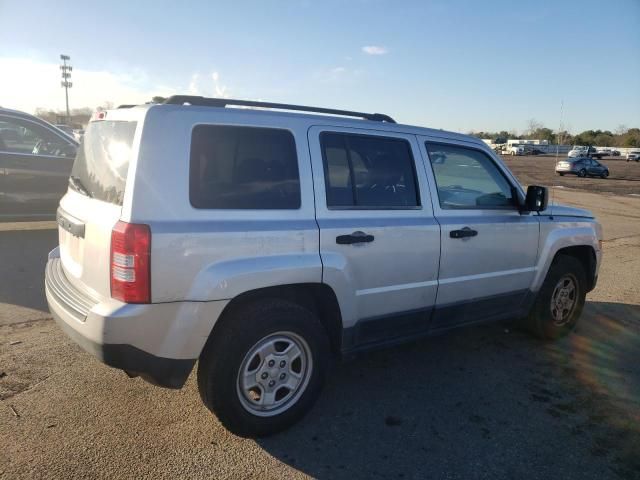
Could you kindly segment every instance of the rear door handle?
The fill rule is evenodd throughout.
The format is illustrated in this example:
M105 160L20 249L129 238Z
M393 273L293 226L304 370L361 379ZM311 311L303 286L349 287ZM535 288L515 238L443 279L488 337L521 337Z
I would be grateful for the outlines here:
M463 229L450 231L450 237L458 239L459 238L464 238L477 236L478 232L468 227L464 227Z
M336 237L336 243L343 245L361 243L369 243L374 241L374 236L365 233L361 231L356 231L349 235L341 235Z

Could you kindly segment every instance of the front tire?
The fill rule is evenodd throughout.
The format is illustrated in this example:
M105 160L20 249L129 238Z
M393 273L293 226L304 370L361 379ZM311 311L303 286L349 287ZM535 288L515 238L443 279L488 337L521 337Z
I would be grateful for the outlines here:
M609 173L610 172L606 171L602 173L601 176L602 179L606 179L609 175Z
M576 258L566 255L559 255L553 262L549 270L527 319L527 324L532 333L540 338L547 339L555 339L565 336L574 328L582 312L586 296L587 279L584 267Z
M227 429L242 437L262 437L282 431L298 421L310 410L318 397L324 380L330 353L329 341L326 332L315 314L300 305L279 299L267 299L233 307L215 328L201 356L198 367L198 387L203 402L218 418Z

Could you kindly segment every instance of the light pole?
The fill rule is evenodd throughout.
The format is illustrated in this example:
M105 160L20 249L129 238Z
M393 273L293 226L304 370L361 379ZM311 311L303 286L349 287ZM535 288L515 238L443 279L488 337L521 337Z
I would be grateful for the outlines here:
M65 88L66 110L66 114L67 124L69 123L70 119L69 103L68 94L68 89L72 87L71 77L72 67L71 65L67 65L67 61L70 61L70 56L61 54L60 59L64 62L60 67L62 77L61 86Z

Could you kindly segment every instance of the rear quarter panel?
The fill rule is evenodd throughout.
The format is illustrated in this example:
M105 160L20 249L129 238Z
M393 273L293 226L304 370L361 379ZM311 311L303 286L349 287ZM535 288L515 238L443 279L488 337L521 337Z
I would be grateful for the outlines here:
M149 224L152 232L151 286L153 302L186 301L207 301L229 299L256 288L293 283L319 283L322 279L322 267L319 254L319 238L314 209L313 186L309 153L306 138L306 125L302 122L280 117L276 123L268 115L250 115L247 110L219 109L207 107L176 107L164 105L150 108L145 121L138 160L129 178L135 180L126 194L122 217L126 221ZM192 127L202 124L234 125L288 129L295 138L300 178L301 208L294 210L211 210L194 208L189 201L189 171Z

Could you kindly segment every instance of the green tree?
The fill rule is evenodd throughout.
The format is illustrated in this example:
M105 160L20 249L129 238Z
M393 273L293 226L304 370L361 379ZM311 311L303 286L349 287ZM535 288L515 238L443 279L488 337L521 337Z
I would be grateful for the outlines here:
M556 134L551 129L544 127L540 127L535 130L529 134L529 138L532 139L546 140L550 143L554 143L556 140Z
M629 128L625 134L621 136L621 144L625 147L640 147L640 128Z

